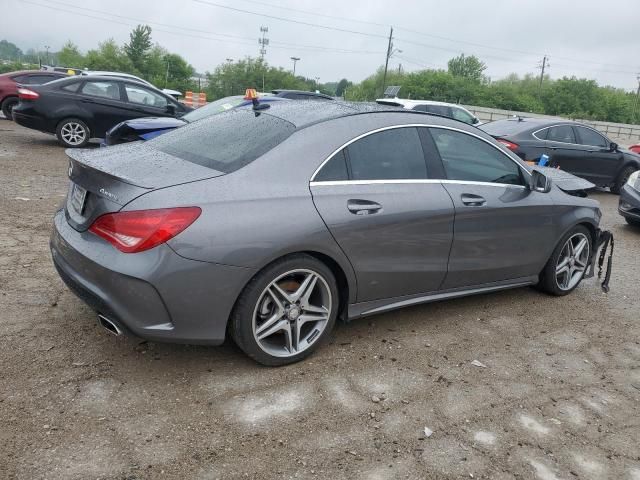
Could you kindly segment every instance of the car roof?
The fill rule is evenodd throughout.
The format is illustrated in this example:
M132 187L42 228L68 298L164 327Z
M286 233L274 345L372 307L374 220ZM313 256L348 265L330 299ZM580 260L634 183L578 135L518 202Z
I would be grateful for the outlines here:
M462 105L451 103L437 101L427 100L412 99L390 98L381 98L376 100L376 102L385 103L395 103L406 106L427 105L437 105L454 107L461 108L466 110Z
M334 98L330 96L322 93L309 91L290 89L275 89L270 92L276 95L283 93L297 93L306 95L311 96L321 97L323 98L332 99Z
M299 129L338 118L373 113L397 113L427 116L434 118L439 118L449 120L449 118L443 116L403 109L404 108L361 102L356 103L343 101L325 102L319 102L312 100L299 100L288 102L278 102L262 112L289 122Z
M9 76L9 77L17 75L32 74L51 74L53 73L58 74L61 72L51 72L39 70L21 70L17 71L7 72L0 74L2 76Z

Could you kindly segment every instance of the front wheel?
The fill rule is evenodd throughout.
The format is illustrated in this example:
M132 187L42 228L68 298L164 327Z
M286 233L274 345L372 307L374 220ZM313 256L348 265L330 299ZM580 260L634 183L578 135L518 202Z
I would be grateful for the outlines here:
M248 355L259 363L270 366L278 366L296 362L310 355L330 333L334 326L339 306L339 296L334 275L326 265L315 258L305 254L296 254L281 259L268 266L254 277L244 289L237 302L231 317L230 332L237 345Z
M636 168L632 166L627 166L629 167L625 167L619 175L614 184L611 188L611 192L615 194L619 194L623 187L626 183L631 175L636 171Z
M588 228L578 225L565 234L556 247L550 258L542 271L539 286L543 291L556 296L564 296L574 290L581 282L587 269L592 249L592 238Z
M56 134L58 141L62 146L70 148L80 148L86 146L90 139L90 131L87 125L82 120L75 118L71 118L63 120L59 123L56 130Z

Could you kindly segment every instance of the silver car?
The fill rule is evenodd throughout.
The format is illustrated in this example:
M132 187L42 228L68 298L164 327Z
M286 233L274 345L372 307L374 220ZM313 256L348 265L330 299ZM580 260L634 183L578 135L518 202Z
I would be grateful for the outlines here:
M461 122L417 112L335 102L301 101L234 110L196 122L155 139L96 150L69 150L71 183L65 207L56 214L51 243L54 264L69 287L98 312L101 324L115 334L127 332L155 341L220 344L228 333L249 356L266 365L281 365L304 359L329 335L337 318L352 319L415 304L535 284L552 295L566 295L579 285L592 258L601 214L596 201L568 194L540 171L533 171L489 135Z

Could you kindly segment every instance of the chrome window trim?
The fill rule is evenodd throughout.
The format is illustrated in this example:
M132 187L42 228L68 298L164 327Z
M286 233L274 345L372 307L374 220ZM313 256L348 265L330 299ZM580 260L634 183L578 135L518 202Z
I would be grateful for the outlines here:
M575 143L556 141L555 140L541 139L535 135L537 133L543 130L561 126L580 127L585 128L591 130L597 134L602 137L609 143L611 143L610 139L601 133L597 130L589 126L581 124L576 125L572 124L563 124L557 124L543 127L533 132L531 135L540 141L547 141L569 145L584 147L588 147L601 148L594 145L590 145Z
M432 128L437 128L454 131L469 135L478 139L484 142L492 147L501 154L516 164L520 171L530 176L532 175L526 168L499 147L493 144L488 140L474 133L461 129L446 126L430 124L411 123L407 124L394 125L383 127L366 132L348 141L341 146L335 149L316 169L312 175L309 183L326 183L324 182L315 182L314 179L318 173L324 166L328 162L339 152L353 143L367 136L384 131L399 128L415 128L419 127ZM434 181L450 181L447 179L423 179ZM421 179L410 179L409 182L415 182L418 180L422 183ZM389 180L380 180L383 182L389 182ZM483 184L492 182L477 182Z
M454 184L469 185L488 186L504 188L509 187L523 189L527 189L528 187L521 185L498 183L491 182L471 181L440 179L398 179L394 180L350 180L328 181L313 181L309 183L310 187L331 186L362 185L406 184Z

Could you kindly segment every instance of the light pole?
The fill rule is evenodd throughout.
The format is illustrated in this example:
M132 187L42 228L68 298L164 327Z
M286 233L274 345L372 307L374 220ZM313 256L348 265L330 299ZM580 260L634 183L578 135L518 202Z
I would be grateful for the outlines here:
M319 81L320 77L315 77L316 85L316 90L320 89L319 88Z
M48 66L49 64L49 52L50 46L46 45L44 47L46 51L46 60Z
M296 63L302 58L298 57L293 57L293 56L289 58L293 61L293 74L295 77L296 67Z

